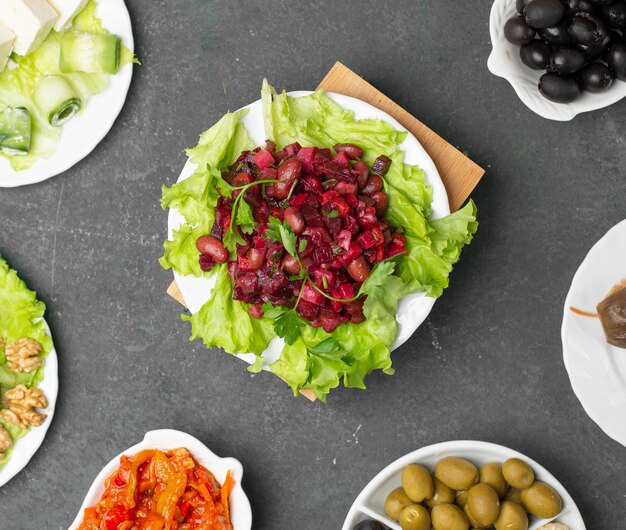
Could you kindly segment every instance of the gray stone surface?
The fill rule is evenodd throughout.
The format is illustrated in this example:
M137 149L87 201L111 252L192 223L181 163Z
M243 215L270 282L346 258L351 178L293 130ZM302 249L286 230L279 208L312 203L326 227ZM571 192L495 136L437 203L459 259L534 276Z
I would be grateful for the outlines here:
M70 525L94 476L112 456L141 439L146 430L168 427L189 431L219 454L237 456L245 465L244 485L254 507L254 529L339 529L355 496L382 467L411 450L446 439L481 439L510 446L540 461L564 483L580 507L589 530L622 529L626 524L626 450L608 437L587 417L571 389L562 360L560 333L563 301L573 273L591 245L624 216L625 110L624 103L561 124L546 121L527 110L507 83L487 72L489 1L368 0L295 2L286 0L129 0L140 60L128 100L114 128L94 153L63 175L38 185L0 192L0 250L49 306L47 316L59 351L61 388L55 418L46 441L26 469L0 491L0 529L5 530L63 529ZM157 264L166 230L166 214L159 208L160 185L174 182L185 160L183 149L222 114L258 98L262 77L288 89L312 89L336 60L342 60L489 170L475 194L482 227L453 274L451 287L413 338L394 354L396 376L371 375L366 392L337 390L326 405L293 398L283 383L268 374L251 376L239 360L188 341L189 325L180 321L181 307L164 294L172 275Z

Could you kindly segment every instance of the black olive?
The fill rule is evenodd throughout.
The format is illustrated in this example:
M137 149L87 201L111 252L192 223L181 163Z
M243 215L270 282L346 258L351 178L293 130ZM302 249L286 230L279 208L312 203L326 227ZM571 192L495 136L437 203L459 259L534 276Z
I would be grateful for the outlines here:
M504 27L504 34L506 39L513 44L518 45L524 45L530 43L534 38L536 33L535 30L529 27L522 16L518 16L508 19Z
M563 74L569 74L574 73L581 69L585 63L585 53L576 47L568 46L554 48L549 59L547 69L548 71Z
M563 16L564 12L564 7L560 0L531 0L524 9L524 15L529 26L536 29L546 28L557 24Z
M580 88L577 79L572 76L562 76L558 74L549 72L545 74L540 78L538 86L540 91L543 96L552 101L559 103L569 103L575 100L580 94Z
M571 17L580 12L585 12L593 14L597 11L597 6L593 4L590 0L564 0L563 3L565 7L565 14L567 17Z
M572 43L572 39L568 32L566 23L560 22L559 24L546 28L540 30L539 33L542 39L550 44L555 45L566 45Z
M622 81L626 81L626 42L617 42L610 47L605 56L609 67L615 75L616 78Z
M594 45L602 43L607 34L607 29L604 23L598 18L588 13L580 12L574 16L568 28L568 31L576 43L586 45Z
M606 23L612 28L623 29L626 27L626 1L622 0L618 0L608 5L602 6L602 15Z
M527 66L536 70L541 70L546 68L552 52L552 48L547 44L539 40L535 40L528 44L520 47L520 60Z
M372 520L366 520L359 523L353 527L353 530L385 530L385 527L380 522Z
M617 32L613 31L609 31L607 35L602 43L598 45L587 46L583 45L577 45L585 54L587 62L592 62L602 57L606 50L615 42L619 41L621 38Z
M592 93L600 93L609 89L613 83L614 77L610 69L603 63L596 62L586 65L580 72L579 77L582 90Z
M521 14L523 14L524 9L526 6L531 0L516 0L516 5L517 11Z

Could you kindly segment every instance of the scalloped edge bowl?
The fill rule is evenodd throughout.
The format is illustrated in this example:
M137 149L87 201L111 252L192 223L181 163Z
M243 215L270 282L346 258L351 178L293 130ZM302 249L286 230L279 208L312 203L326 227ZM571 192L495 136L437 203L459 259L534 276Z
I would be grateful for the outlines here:
M187 448L195 459L202 465L211 471L222 484L225 479L227 472L231 471L235 480L235 484L229 499L234 530L252 530L252 513L249 501L242 487L243 467L239 461L233 458L221 458L214 454L209 448L196 438L186 433L170 429L162 429L147 432L141 442L122 452L109 462L98 475L89 490L78 514L68 530L76 530L82 521L84 509L95 506L104 492L104 482L119 466L120 457L124 455L133 455L144 449L153 449L168 450L183 447Z
M461 440L444 442L423 447L400 458L386 467L372 479L359 495L351 507L341 530L353 530L354 525L363 520L372 518L378 520L392 530L402 530L397 522L390 520L384 511L384 504L387 494L401 485L401 474L405 466L412 463L420 463L432 470L439 459L452 456L465 458L478 466L491 462L502 462L513 457L520 458L531 465L537 479L545 482L557 490L563 501L563 508L560 514L552 520L562 522L572 530L587 530L582 517L574 501L567 491L551 473L538 463L525 455L507 447L483 441ZM551 521L530 518L528 530L535 530Z
M541 95L537 87L539 79L543 72L530 69L523 64L519 57L519 47L508 42L504 36L504 27L506 20L518 14L515 5L515 0L494 0L490 15L490 35L493 47L487 63L488 69L495 75L506 79L511 85L523 103L535 113L547 119L559 121L567 121L571 120L580 113L601 109L617 102L626 96L626 83L616 80L608 91L601 94L592 94L584 92L576 101L566 104L552 102Z

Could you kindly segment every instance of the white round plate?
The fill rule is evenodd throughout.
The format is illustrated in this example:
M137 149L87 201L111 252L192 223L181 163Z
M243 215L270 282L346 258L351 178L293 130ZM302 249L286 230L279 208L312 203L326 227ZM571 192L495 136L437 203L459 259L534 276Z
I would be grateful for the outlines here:
M528 463L534 471L536 478L552 486L561 496L563 503L563 511L554 520L564 523L572 530L586 530L585 524L577 507L570 495L555 477L537 462L518 452L500 445L479 441L450 441L424 447L400 458L381 471L365 488L353 504L341 530L352 530L357 523L366 519L378 520L392 530L401 530L400 525L385 515L384 504L387 495L394 489L401 486L401 472L408 464L419 463L432 470L439 459L452 456L464 458L474 463L477 467L492 462L501 463L510 458L517 457ZM529 530L535 530L550 521L530 518Z
M531 69L523 64L519 56L519 47L508 42L504 36L504 25L509 18L519 15L516 9L516 0L495 0L491 9L490 22L490 34L493 48L488 60L488 68L494 75L504 78L511 84L518 96L526 106L539 115L545 118L558 121L568 121L574 118L579 113L591 111L606 107L620 100L626 96L626 83L616 80L608 91L601 94L582 93L577 100L569 104L555 103L543 97L538 90L538 80L544 72Z
M401 147L405 155L405 163L418 166L424 171L433 192L432 213L431 218L439 218L448 215L450 211L446 189L432 160L416 138L409 132ZM421 293L414 293L400 300L397 316L399 327L398 335L391 349L397 348L406 342L427 317L436 300ZM215 278L208 279L181 275L174 273L175 278L186 305L192 313L197 313L210 298ZM356 119L378 119L386 121L398 130L408 132L400 123L384 112L363 101L347 96L331 93L326 94L344 108L355 112ZM242 120L255 145L263 145L266 139L263 120L261 99L247 106L248 112ZM263 354L263 369L268 370L270 365L277 360L284 345L283 339L275 337ZM168 234L171 239L173 231L184 223L184 219L176 209L170 209L168 220ZM179 177L178 182L190 177L195 170L195 166L188 161ZM240 354L239 357L252 364L257 358L252 354ZM293 97L301 97L313 93L309 91L297 91L288 93Z
M54 415L59 383L58 378L58 360L56 352L53 345L52 349L45 358L44 365L43 380L37 385L44 393L48 401L48 407L41 411L48 416L41 426L32 428L24 437L16 441L9 460L4 467L0 468L0 487L7 483L25 467L40 447L45 437ZM50 330L46 323L47 333L50 334Z
M50 158L39 161L29 169L17 172L12 169L8 160L0 157L0 187L15 187L40 182L64 172L90 154L111 129L125 102L133 73L133 63L123 66L117 74L110 77L110 85L101 93L90 98L82 112L63 127L62 137L56 151ZM123 44L134 53L134 43L130 17L123 0L97 0L97 16L102 20L104 27L112 33L121 37Z
M104 481L119 468L121 455L132 456L143 450L150 449L158 449L164 451L183 447L187 448L196 461L213 473L218 481L223 484L229 470L235 482L235 484L229 498L231 514L231 521L235 530L250 530L252 526L252 513L249 501L242 487L243 467L239 461L233 458L221 458L216 455L205 445L193 436L177 430L165 429L147 432L142 441L117 456L107 464L94 481L74 521L67 530L76 530L79 526L83 519L84 509L97 505L104 492Z
M595 313L597 304L603 300L613 286L626 279L626 219L614 227L593 246L576 273L565 302L562 332L564 362L574 391L588 415L613 439L626 446L626 422L623 417L626 406L626 350L612 346L606 342L600 319L581 316L571 312L570 307Z

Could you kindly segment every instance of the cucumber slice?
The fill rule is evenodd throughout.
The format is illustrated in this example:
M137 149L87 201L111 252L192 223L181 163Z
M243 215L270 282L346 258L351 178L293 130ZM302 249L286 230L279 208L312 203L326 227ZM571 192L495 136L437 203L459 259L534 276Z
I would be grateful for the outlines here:
M121 42L120 38L114 35L99 33L64 32L61 42L60 67L61 72L66 73L76 72L116 74L119 69L120 62Z
M30 151L32 123L30 114L26 108L20 107L5 107L0 113L0 152L9 155L26 155Z
M47 118L48 122L55 127L59 127L63 125L73 118L82 108L82 101L78 96L70 85L64 78L54 75L47 75L42 78L33 91L33 98L38 107Z

